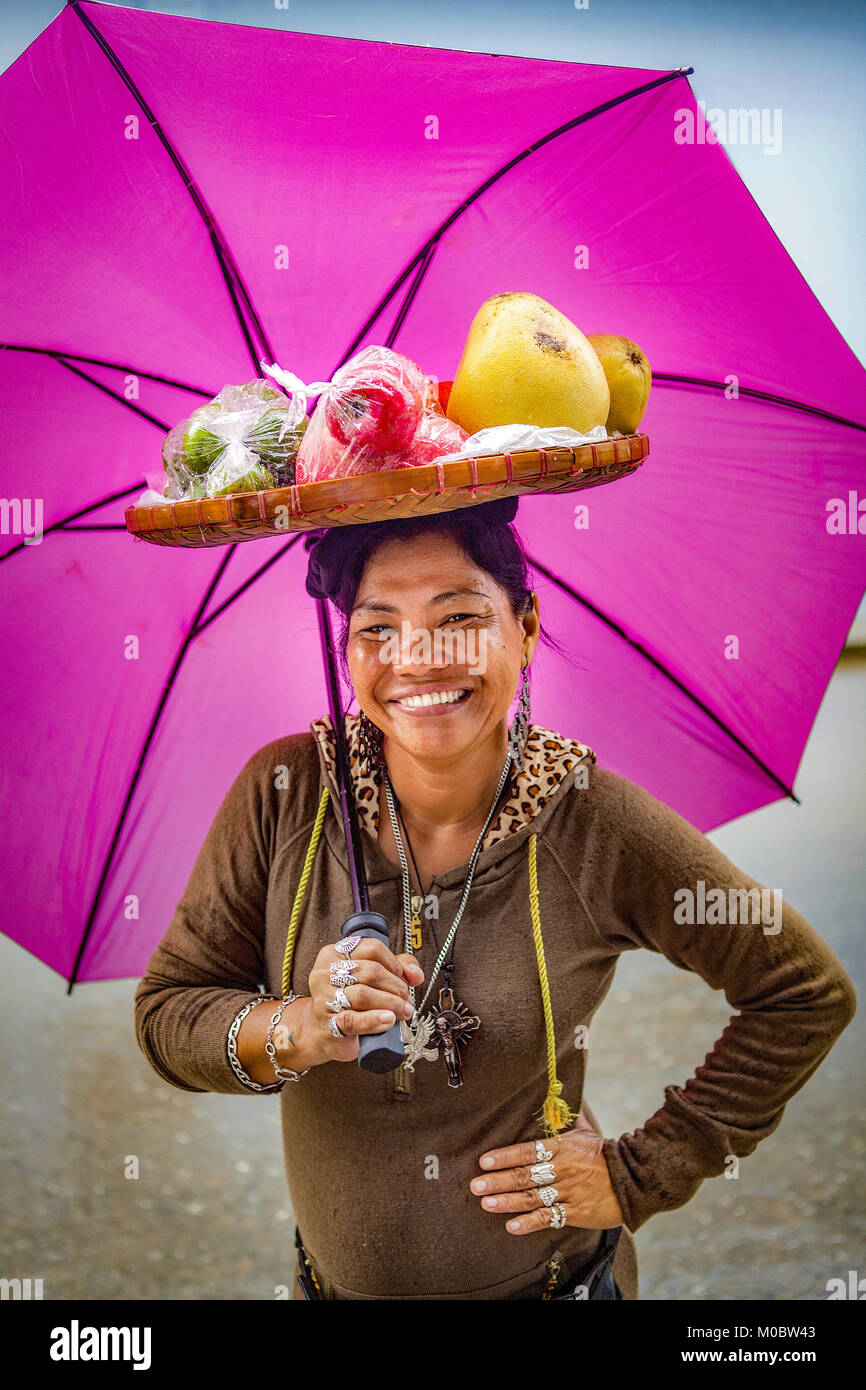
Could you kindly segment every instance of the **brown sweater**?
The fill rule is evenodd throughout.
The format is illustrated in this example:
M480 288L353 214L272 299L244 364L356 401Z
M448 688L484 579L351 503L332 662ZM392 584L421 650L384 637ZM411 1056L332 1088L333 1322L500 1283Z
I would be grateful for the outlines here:
M784 902L780 931L769 925L680 923L677 890L759 888L688 822L629 780L599 766L590 752L479 858L467 911L457 937L454 991L483 1022L464 1053L462 1089L449 1089L443 1063L418 1062L407 1093L398 1089L398 1074L370 1075L353 1063L320 1065L280 1092L286 1170L295 1215L306 1246L339 1298L493 1298L536 1297L555 1249L575 1271L593 1255L601 1235L573 1227L514 1238L468 1189L482 1151L542 1135L535 1119L547 1090L544 1022L529 910L527 837L537 832L541 921L555 1023L558 1075L573 1111L582 1104L586 1051L574 1041L609 991L620 952L645 947L698 974L739 1012L685 1086L668 1085L662 1107L637 1132L604 1140L604 1154L629 1232L653 1215L686 1204L705 1178L723 1173L729 1155L746 1156L779 1124L786 1103L815 1071L855 1012L851 980L833 952L802 916ZM136 992L135 1020L138 1042L156 1072L179 1089L252 1095L232 1072L225 1047L228 1028L238 1011L261 987L277 996L289 918L322 787L332 791L295 945L291 988L302 995L319 948L336 938L352 906L344 838L329 758L312 731L275 740L254 754L233 782L212 823L183 896ZM399 869L386 860L369 830L361 831L372 906L391 923L391 949L403 950ZM436 876L440 944L457 908L466 865ZM427 977L436 953L427 930L418 956Z

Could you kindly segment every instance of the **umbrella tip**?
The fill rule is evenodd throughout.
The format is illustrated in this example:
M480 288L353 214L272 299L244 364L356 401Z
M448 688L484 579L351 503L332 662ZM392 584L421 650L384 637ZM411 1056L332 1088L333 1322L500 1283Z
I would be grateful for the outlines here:
M694 73L694 66L684 66L677 69L678 75L690 75Z

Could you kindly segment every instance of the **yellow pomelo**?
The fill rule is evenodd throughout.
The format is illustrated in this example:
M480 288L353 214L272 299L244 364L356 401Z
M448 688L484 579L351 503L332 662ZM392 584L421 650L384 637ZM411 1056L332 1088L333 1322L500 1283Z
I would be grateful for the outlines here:
M513 292L496 295L481 306L473 319L448 401L447 416L471 434L482 428L519 422L540 427L568 426L583 432L606 422L611 402L604 372L593 347L581 331L552 305L532 293Z
M647 358L637 344L625 337L611 334L595 334L588 337L599 358L607 380L610 394L610 409L606 424L609 434L617 430L627 436L636 432L646 410L651 386L651 369Z

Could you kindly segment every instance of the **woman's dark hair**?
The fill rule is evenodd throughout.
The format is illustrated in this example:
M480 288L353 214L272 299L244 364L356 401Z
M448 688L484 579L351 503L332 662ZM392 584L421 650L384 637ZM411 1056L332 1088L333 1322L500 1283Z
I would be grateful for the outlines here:
M530 605L529 566L522 542L509 521L485 515L485 508L496 504L485 504L427 516L336 528L325 535L330 551L326 562L329 579L325 581L329 596L342 615L338 645L341 665L348 679L347 652L351 614L366 564L378 547L392 539L408 539L431 532L449 534L470 560L492 577L508 594L514 615L521 618ZM538 638L551 648L567 656L567 652L542 626Z

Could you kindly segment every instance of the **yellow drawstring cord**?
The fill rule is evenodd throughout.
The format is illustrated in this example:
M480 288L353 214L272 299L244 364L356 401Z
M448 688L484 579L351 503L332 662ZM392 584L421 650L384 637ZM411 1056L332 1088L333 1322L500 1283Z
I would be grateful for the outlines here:
M538 1118L548 1136L554 1136L564 1129L575 1124L578 1118L561 1097L562 1085L556 1075L556 1052L553 1016L541 928L537 875L537 835L533 834L528 839L529 863L530 909L544 1012L548 1077L548 1091ZM283 998L289 993L292 959L300 914L322 830L330 792L326 786L322 792L298 887L293 904L283 961L281 988Z
M282 998L286 997L290 991L291 966L295 940L300 913L323 825L329 797L329 791L326 786L322 792L313 828L292 910L284 955L281 982Z
M557 1079L555 1038L552 1007L541 930L537 876L537 834L529 836L529 866L530 908L543 1004L547 1050L548 1090L543 1106L538 1118L548 1136L554 1136L564 1129L576 1123L578 1118L561 1097L562 1083Z

